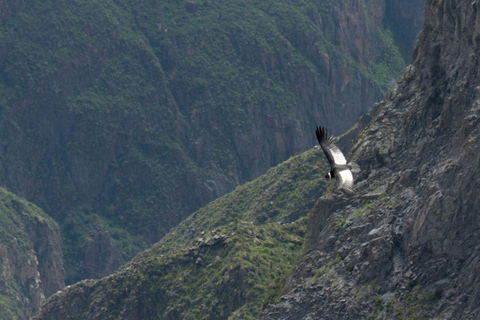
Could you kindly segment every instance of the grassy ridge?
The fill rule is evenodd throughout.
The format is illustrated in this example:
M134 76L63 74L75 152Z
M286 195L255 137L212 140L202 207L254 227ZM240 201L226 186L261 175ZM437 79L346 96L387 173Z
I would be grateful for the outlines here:
M264 302L274 297L282 287L285 278L300 252L305 234L307 218L309 212L326 187L323 176L327 168L321 150L313 149L281 164L257 179L238 188L201 209L189 217L152 248L144 252L112 276L96 281L82 282L53 297L45 307L38 319L55 319L84 316L92 312L105 319L126 319L130 318L155 319L256 319ZM77 299L86 299L82 308L66 308L65 305L76 305Z
M305 234L308 213L326 187L323 175L328 170L320 150L313 149L279 165L257 179L238 188L201 209L189 217L152 248L135 259L140 260L142 265L152 263L176 264L155 287L167 288L165 309L157 310L158 314L170 315L175 314L183 318L208 319L255 319L261 309L262 303L277 292L271 290L282 283L300 252Z

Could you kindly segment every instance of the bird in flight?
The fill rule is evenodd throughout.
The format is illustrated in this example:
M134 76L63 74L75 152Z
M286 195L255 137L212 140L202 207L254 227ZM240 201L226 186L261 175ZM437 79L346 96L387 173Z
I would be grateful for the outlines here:
M333 138L324 127L316 127L316 135L320 145L324 152L330 164L331 170L325 176L327 179L336 178L336 188L347 194L354 194L353 183L354 181L352 173L357 173L361 171L359 166L354 161L347 163L346 158L336 144L334 143Z

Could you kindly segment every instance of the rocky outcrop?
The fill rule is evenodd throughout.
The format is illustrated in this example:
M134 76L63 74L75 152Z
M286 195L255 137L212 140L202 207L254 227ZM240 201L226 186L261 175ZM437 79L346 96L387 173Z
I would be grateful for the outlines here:
M64 275L60 233L58 226L37 207L0 188L0 305L0 319L28 319L38 310L45 299L64 287Z
M110 274L117 270L125 262L120 252L114 243L108 232L98 231L88 244L86 248L84 248L85 254L85 263L87 274L94 278L101 278Z
M480 18L478 1L427 1L425 21L412 64L406 71L396 91L387 97L372 114L373 120L358 136L352 147L352 157L364 168L357 181L357 195L345 197L336 193L328 193L321 198L311 215L307 249L290 276L283 297L263 311L262 319L284 319L397 318L474 319L480 317L480 279L478 269L478 232L480 205L479 189L480 108L479 47L478 26Z

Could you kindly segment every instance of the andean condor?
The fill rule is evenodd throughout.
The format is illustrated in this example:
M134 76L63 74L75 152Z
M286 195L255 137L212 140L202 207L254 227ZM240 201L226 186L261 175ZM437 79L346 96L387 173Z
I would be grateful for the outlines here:
M325 176L327 179L336 178L336 188L348 194L354 193L353 184L354 181L352 173L356 173L360 172L360 167L354 162L347 163L345 156L343 154L333 141L333 137L329 135L328 131L323 127L316 127L316 135L320 145L324 152L331 166L331 170Z

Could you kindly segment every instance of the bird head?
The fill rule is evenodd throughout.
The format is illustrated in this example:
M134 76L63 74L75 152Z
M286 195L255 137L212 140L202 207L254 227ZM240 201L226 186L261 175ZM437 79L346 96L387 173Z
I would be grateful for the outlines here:
M331 174L329 171L325 176L325 178L329 179L332 178Z

